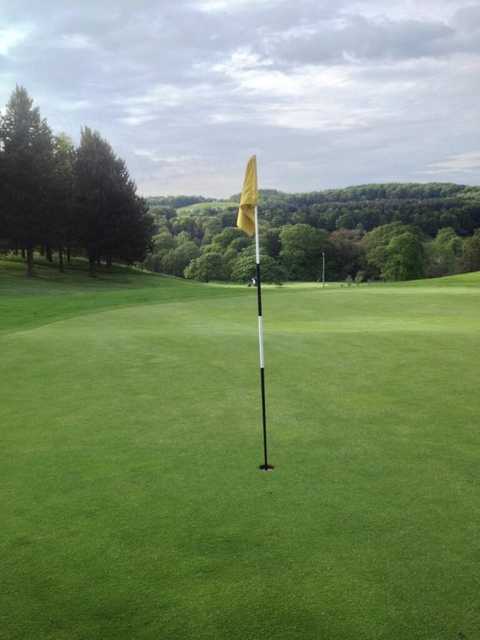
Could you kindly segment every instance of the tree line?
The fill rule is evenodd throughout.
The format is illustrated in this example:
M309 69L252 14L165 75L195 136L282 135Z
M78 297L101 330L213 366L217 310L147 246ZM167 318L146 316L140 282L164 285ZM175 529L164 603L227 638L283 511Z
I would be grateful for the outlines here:
M94 276L97 264L119 261L129 264L144 261L151 243L155 225L146 201L137 195L137 190L124 161L115 154L110 144L97 132L86 127L81 130L80 143L77 148L65 133L54 134L25 89L17 85L0 119L0 251L12 251L25 257L27 275L34 275L34 253L38 250L50 261L57 259L60 272L73 255L88 257L90 275Z
M308 194L286 194L273 190L265 190L260 192L261 247L265 281L278 282L289 280L319 280L322 274L323 258L325 254L327 277L331 281L400 280L439 276L480 269L480 195L480 188L446 183L400 184L368 185ZM232 207L216 206L214 201L200 212L177 211L174 199L167 203L155 198L151 203L157 226L157 232L153 239L153 250L144 264L152 270L205 281L212 280L248 281L255 274L254 242L235 227L238 196L232 196ZM183 196L178 208L185 206Z
M238 193L226 203L197 196L170 196L151 198L148 202L141 198L124 162L98 132L83 127L78 147L65 133L54 134L24 88L17 86L0 118L0 251L19 253L25 258L27 275L33 274L35 252L39 251L62 271L73 255L87 258L90 274L94 276L97 264L119 261L127 264L140 263L151 270L191 279L248 281L255 273L254 245L252 240L235 227ZM261 190L260 197L261 242L264 279L273 282L320 279L325 255L328 280L364 281L372 279L401 280L480 269L480 188L448 183L408 184L389 183L368 185L300 194L289 194L274 190ZM202 205L189 211L187 206Z

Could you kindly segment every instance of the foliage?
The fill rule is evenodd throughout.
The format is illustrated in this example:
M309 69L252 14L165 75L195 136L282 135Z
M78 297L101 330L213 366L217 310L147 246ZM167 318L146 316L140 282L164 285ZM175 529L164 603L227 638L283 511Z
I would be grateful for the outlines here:
M362 243L366 253L366 258L367 264L376 276L385 277L385 270L388 259L392 262L390 266L392 270L395 251L395 244L391 247L390 252L388 249L390 242L397 236L407 233L415 233L415 229L397 222L389 224L382 225L373 230L366 235Z
M200 257L193 259L189 266L185 270L185 277L188 279L194 279L205 282L214 281L221 281L226 279L226 272L223 257L221 253L215 251L211 251L201 255Z
M477 230L471 237L466 239L464 245L463 265L466 271L476 271L480 270L480 230Z
M49 209L49 195L53 179L54 165L53 138L46 120L42 119L38 108L33 106L33 102L24 88L17 86L12 94L0 123L0 146L2 150L3 179L2 194L6 229L12 248L21 247L25 249L27 254L27 275L33 275L33 252L36 245L44 243L48 240L47 214Z
M298 224L285 226L280 233L280 238L282 247L280 253L281 260L287 271L291 279L300 280L318 280L321 274L323 254L329 247L327 231L316 229L306 224Z
M408 274L444 275L461 271L467 263L462 261L463 239L473 232L480 223L480 189L461 185L437 183L423 184L392 184L367 185L305 194L289 194L274 190L260 190L260 232L262 253L271 257L287 272L289 279L316 280L322 277L322 253L325 253L326 280L343 281L349 276L354 280L359 272L364 279L396 277ZM167 229L178 243L190 239L198 245L202 254L214 252L223 255L224 278L233 277L236 262L240 257L253 255L253 241L235 228L237 193L227 202L201 202L165 215L157 215L159 229ZM400 260L398 250L410 251L413 246L406 238L386 249L393 237L407 231L415 235L423 247L415 240L416 259L410 254ZM157 263L162 264L156 249Z
M276 260L270 256L266 255L261 255L261 277L263 282L279 284L285 282L288 277L286 269ZM256 276L256 264L254 255L244 254L236 259L232 266L231 277L232 281L249 282Z
M168 251L163 257L161 261L161 272L183 277L185 269L192 261L200 256L200 251L198 247L194 242L188 240L182 243L179 243L177 247Z
M153 230L153 220L149 215L144 201L136 196L136 186L130 177L124 161L116 157L109 143L96 132L86 128L82 132L74 170L74 203L77 213L80 242L85 249L89 258L91 273L94 269L97 261L104 256L110 264L114 257L130 263L144 259L147 246Z
M76 150L66 134L53 135L47 123L24 88L16 86L0 120L0 248L21 251L26 257L28 275L33 275L33 251L38 250L52 262L53 250L57 251L59 268L63 271L65 251L69 261L72 253L86 254L89 258L92 276L97 263L104 260L110 265L114 259L128 264L144 261L155 226L145 201L136 194L136 186L130 177L124 161L116 156L111 147L98 133L86 128L82 131L80 147Z
M450 226L445 228L440 229L435 239L431 242L426 244L425 248L427 256L427 263L426 274L429 276L441 276L450 274L458 271L462 268L461 258L463 251L463 241Z
M222 279L237 278L247 271L253 254L253 240L235 228L239 194L225 201L196 196L170 196L149 198L148 202L140 198L125 163L99 133L86 128L82 130L80 145L77 150L66 134L53 134L24 88L16 87L0 120L0 252L22 252L26 259L28 273L33 273L33 251L39 251L51 260L56 252L60 271L73 254L88 256L92 275L100 262L142 263L148 268L178 276ZM475 233L480 226L480 188L447 183L411 184L388 183L364 185L318 192L290 194L275 190L260 190L260 229L262 254L275 260L267 266L277 269L277 277L299 280L317 280L321 278L325 258L326 280L343 282L348 277L400 279L450 274L478 267Z
M382 276L387 280L395 281L402 280L409 280L421 278L424 274L423 247L419 235L411 231L406 231L398 235L393 236L385 250L385 263L382 270Z

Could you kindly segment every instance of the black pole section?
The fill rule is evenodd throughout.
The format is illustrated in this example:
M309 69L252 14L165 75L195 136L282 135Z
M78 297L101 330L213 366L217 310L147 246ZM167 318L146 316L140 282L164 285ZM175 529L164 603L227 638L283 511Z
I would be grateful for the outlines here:
M261 285L261 279L260 264L256 263L256 278L257 292L258 312L261 350L260 363L260 383L261 389L262 411L263 440L264 458L264 464L260 465L259 469L266 471L273 469L274 467L268 464L267 433L266 408L265 391L265 375L263 357L263 317L262 308Z

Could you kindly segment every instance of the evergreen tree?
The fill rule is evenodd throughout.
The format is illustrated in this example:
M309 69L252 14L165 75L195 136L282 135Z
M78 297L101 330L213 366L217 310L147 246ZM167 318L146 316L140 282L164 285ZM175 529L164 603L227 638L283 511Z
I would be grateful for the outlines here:
M2 192L7 229L10 239L14 246L25 249L27 260L27 276L33 276L33 257L35 247L46 242L50 231L47 216L53 171L53 148L52 135L46 121L41 118L38 107L33 107L33 102L24 88L17 86L8 103L0 127L0 144L3 150L2 169L4 181Z
M116 157L109 143L97 133L85 127L81 134L81 141L76 157L74 169L74 207L79 240L88 255L90 275L94 277L97 263L103 258L110 265L115 258L129 263L144 260L154 229L153 217L149 216L146 202L136 194L136 185L131 179L124 161Z
M59 258L59 268L63 273L64 267L64 251L67 250L67 255L70 255L70 251L75 241L75 231L73 212L73 172L75 160L75 148L70 138L65 134L60 134L54 138L54 162L53 183L51 193L49 213L51 222L49 245L57 249Z
M115 157L109 144L97 133L86 127L81 131L81 140L75 160L73 185L75 220L80 245L85 249L89 262L89 268L90 276L95 276L97 262L101 257L102 250L107 240L109 229L111 201L111 194L114 188L114 175Z
M0 252L7 251L12 248L11 244L10 235L7 225L7 213L5 205L5 190L6 186L5 165L5 155L2 147L0 144ZM0 119L0 126L1 124L1 117Z

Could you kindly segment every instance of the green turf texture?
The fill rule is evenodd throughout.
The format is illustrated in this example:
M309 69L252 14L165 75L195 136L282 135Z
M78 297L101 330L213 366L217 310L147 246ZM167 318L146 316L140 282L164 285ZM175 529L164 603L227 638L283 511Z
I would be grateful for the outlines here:
M266 289L264 302L267 390L273 473L256 470L261 461L255 291L249 288L202 285L123 270L90 281L79 268L61 276L44 266L32 282L24 278L21 265L0 261L0 348L2 369L0 391L0 639L5 640L227 639L232 640L474 640L480 638L480 485L479 481L480 277L476 274L424 283L352 287L289 286Z

